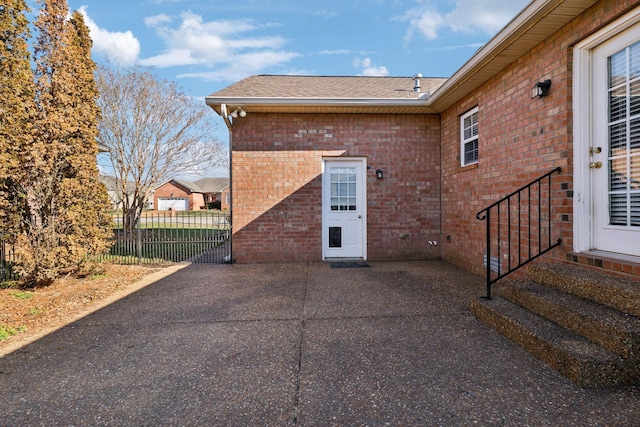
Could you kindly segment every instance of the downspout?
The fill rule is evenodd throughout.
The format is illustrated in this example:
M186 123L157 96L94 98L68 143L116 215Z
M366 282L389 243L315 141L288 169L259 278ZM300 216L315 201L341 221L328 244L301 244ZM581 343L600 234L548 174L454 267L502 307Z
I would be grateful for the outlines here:
M221 104L221 115L229 131L230 135L229 134L231 140L231 135L233 123L231 121L229 117L226 104ZM231 147L231 141L230 143L230 149Z
M233 124L228 115L227 106L226 104L221 104L221 115L228 129L229 133L229 196L230 200L229 207L229 217L231 222L230 227L229 250L229 259L224 259L225 263L233 264L233 178L232 167L233 157L232 152Z

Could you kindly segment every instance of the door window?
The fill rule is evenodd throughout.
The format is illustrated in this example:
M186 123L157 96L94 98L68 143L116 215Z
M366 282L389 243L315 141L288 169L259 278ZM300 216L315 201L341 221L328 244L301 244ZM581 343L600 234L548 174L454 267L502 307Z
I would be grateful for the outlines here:
M608 153L609 189L609 225L632 227L640 227L640 43L636 43L615 53L608 58L608 128L609 149Z
M356 202L356 168L350 167L330 167L331 197L330 207L332 211L354 211L357 209Z

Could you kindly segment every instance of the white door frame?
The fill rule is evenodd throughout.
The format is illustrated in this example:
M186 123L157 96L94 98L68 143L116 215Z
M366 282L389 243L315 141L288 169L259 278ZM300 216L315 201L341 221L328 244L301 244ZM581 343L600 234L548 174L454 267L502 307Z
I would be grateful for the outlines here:
M327 260L336 258L353 259L367 259L367 199L366 162L366 158L336 157L324 157L322 165L322 259ZM356 178L357 189L356 190L359 208L356 214L361 226L360 232L361 236L360 242L361 246L361 253L356 256L346 256L333 254L329 248L329 234L330 198L330 184L325 173L328 163L335 164L346 163L358 163L360 167L359 173Z
M591 207L593 202L591 198L591 188L589 164L591 158L589 149L594 145L592 131L593 112L591 108L592 102L592 73L593 49L623 32L632 26L640 22L640 7L639 7L601 29L575 45L573 51L573 107L574 121L573 125L574 167L574 196L573 249L577 252L586 252L593 249Z

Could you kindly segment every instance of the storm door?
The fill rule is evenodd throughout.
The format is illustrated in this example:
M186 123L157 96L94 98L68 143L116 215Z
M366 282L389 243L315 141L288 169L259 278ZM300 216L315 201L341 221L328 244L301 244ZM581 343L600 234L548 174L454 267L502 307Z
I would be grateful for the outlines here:
M593 63L593 102L592 106L593 136L590 152L589 168L590 172L593 228L592 233L592 249L636 256L640 256L640 31L631 29L594 49Z

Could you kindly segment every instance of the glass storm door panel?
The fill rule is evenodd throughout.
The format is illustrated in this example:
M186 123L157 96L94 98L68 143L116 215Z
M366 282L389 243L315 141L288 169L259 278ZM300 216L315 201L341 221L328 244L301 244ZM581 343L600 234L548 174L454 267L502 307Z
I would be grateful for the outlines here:
M322 180L323 188L323 258L365 258L366 219L365 196L365 178L363 174L365 169L363 160L325 160L324 169Z
M593 117L594 133L590 167L592 186L593 249L619 253L627 255L640 256L640 41L634 40L640 37L637 31L628 31L595 49L593 65L594 86Z

